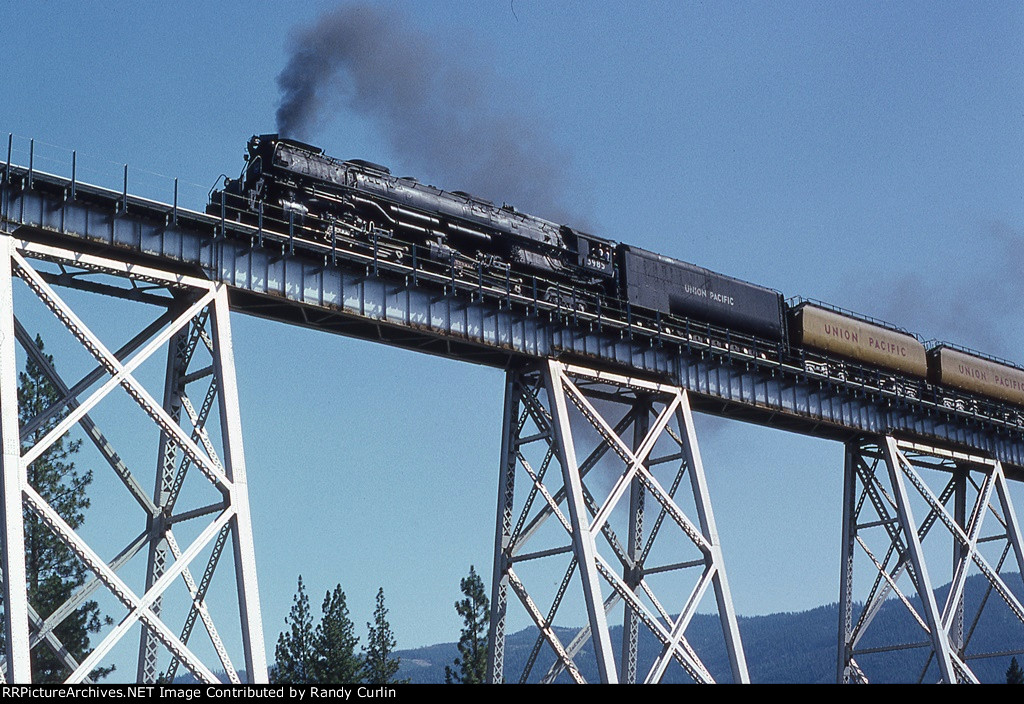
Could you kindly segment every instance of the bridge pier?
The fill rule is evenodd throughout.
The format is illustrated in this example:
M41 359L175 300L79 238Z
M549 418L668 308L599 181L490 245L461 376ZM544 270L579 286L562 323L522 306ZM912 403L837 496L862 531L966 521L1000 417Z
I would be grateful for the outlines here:
M870 682L871 664L906 656L909 649L920 654L912 672L919 682L978 682L969 661L987 657L1006 657L1021 650L984 651L971 645L984 608L1001 609L1024 625L1024 607L999 572L1008 562L1024 575L1021 532L1001 462L995 460L882 436L847 443L844 478L843 526L838 639L837 682ZM963 589L969 572L980 572L988 583L980 603L968 602ZM942 605L934 591L939 575L948 576L951 586ZM856 556L866 557L866 579L854 580ZM951 544L952 570L941 571Z
M240 682L236 664L244 666L247 682L265 682L267 677L229 319L227 287L198 278L22 240L5 233L0 235L0 428L3 450L3 550L6 651L3 672L7 682L30 682L30 649L50 648L65 662L70 683L89 681L89 675L138 622L142 625L137 675L140 682L155 682L160 674L172 681L181 664L201 681L218 682L211 669L189 644L195 622L200 619L229 682ZM123 485L130 500L121 522L129 536L104 535L100 546L91 545L28 481L28 467L77 424ZM90 576L64 604L49 614L36 614L28 603L25 575L23 509L46 527L85 567ZM159 455L152 499L95 422L95 408L120 386L159 431ZM68 384L35 345L19 317L13 293L16 278L45 306L95 361L94 371ZM54 289L56 285L130 301L161 311L157 318L114 352ZM92 652L79 663L61 645L53 630L104 586L125 610L119 621L100 632ZM234 662L207 601L211 580L230 540L240 631L229 640L239 644ZM62 400L27 421L19 424L15 339L46 376ZM139 380L137 368L165 348L168 360L162 404ZM185 604L181 627L171 628L171 613L161 607L176 583L183 586L175 601ZM112 552L108 540L124 547L109 562L98 554ZM158 672L160 653L171 655L165 673ZM148 555L144 568L130 567L141 552ZM145 574L145 583L132 585L132 572ZM131 506L139 522L131 530Z
M709 588L713 588L733 681L746 683L749 679L686 390L550 360L539 366L507 373L492 589L491 639L488 661L488 681L556 681L560 677L583 683L582 658L593 658L600 682L660 682L670 666L679 667L696 682L715 681L684 634ZM510 589L538 633L523 671L510 678L505 669ZM640 625L660 643L654 661L637 662ZM608 620L621 603L623 624L617 656ZM560 624L578 626L586 624L566 643ZM563 576L556 588L550 577L556 561ZM517 481L529 488L516 496Z

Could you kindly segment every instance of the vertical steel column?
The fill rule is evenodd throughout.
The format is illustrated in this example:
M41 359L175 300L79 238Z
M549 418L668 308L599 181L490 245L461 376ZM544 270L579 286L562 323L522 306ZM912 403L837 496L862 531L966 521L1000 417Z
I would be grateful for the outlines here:
M166 567L166 548L164 518L168 497L174 483L178 449L166 430L161 430L153 502L162 512L147 519L147 532L149 536L149 548L147 561L146 590L150 590L163 574ZM189 326L185 326L174 335L169 343L164 387L163 408L174 423L180 423L182 407L183 381L186 363L186 352L189 335ZM137 682L150 684L157 681L158 640L147 624L142 624L137 671ZM159 617L161 600L155 600L152 609L154 614Z
M1003 517L1006 527L1007 540L1014 554L1018 570L1018 575L1024 582L1024 539L1022 539L1021 528L1017 518L1015 509L1010 498L1007 481L1003 472L1001 462L997 466L999 473L996 489L1003 512Z
M213 365L220 383L219 399L221 416L222 439L225 456L225 472L231 483L230 501L235 511L230 523L233 543L237 593L244 654L249 683L267 683L268 677L257 578L254 543L244 456L239 402L230 325L227 286L217 283L212 316L214 351Z
M942 620L935 598L924 555L903 477L902 460L894 438L887 436L884 442L884 456L890 480L895 496L897 514L917 580L918 593L921 599L935 656L944 682L956 684L957 680L953 665L949 639L942 626Z
M956 524L966 532L970 530L967 521L967 496L968 470L958 466L955 470L954 483L954 511L953 518ZM962 660L964 655L964 596L962 592L953 606L952 624L949 630L949 636L953 650ZM956 574L959 566L969 559L968 548L961 541L954 539L952 543L952 574Z
M554 417L553 426L556 450L560 461L572 528L572 545L580 571L591 634L596 653L599 676L602 683L614 684L618 681L605 609L602 600L596 560L596 547L593 535L590 530L583 490L563 387L562 366L553 360L548 360L545 381Z
M495 537L494 555L492 572L491 609L488 648L487 683L504 683L505 622L507 613L507 602L509 555L513 515L516 463L516 459L513 446L518 440L518 422L520 401L518 387L523 382L518 372L510 370L506 374Z
M686 434L683 450L690 469L690 479L703 535L710 545L710 567L714 570L713 585L734 682L739 683L749 683L749 678L736 615L724 567L724 560L698 444L687 391L683 391L679 411Z
M18 393L16 369L12 266L13 242L11 237L0 234L0 440L2 447L0 458L0 470L2 474L3 528L3 571L4 625L7 670L5 680L9 683L31 683L29 623L25 560L23 506L23 489L26 483L26 467L22 461L18 409Z
M853 604L852 600L854 569L854 541L856 534L856 467L858 443L852 440L845 445L842 524L841 561L837 655L837 683L846 684L850 682L851 674L852 642L852 616Z
M627 570L623 580L631 591L635 592L640 586L642 575L641 558L643 551L644 486L639 482L633 481L630 486L628 535L627 542L627 555L634 565ZM626 602L624 612L622 650L620 669L622 673L622 683L635 684L637 680L637 656L640 620L639 614ZM631 411L634 419L633 434L633 452L638 452L650 429L651 404L648 398L639 399Z

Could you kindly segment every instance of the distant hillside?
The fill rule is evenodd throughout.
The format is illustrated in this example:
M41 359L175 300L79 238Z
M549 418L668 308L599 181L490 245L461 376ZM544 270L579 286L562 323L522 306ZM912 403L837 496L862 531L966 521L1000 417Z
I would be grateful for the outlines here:
M738 619L751 679L754 683L831 683L835 681L838 607L833 604L798 613L784 613ZM1024 645L1024 627L1014 618L1000 598L993 592L971 644L970 653L999 652ZM857 659L873 682L886 683L916 682L927 661L922 648L883 655L864 655ZM413 683L443 683L445 669L457 656L456 643L444 643L396 653L403 659L399 676L410 678ZM730 671L717 616L698 615L691 623L686 635L717 681L731 681ZM859 647L872 647L888 643L922 641L924 636L902 604L891 599L886 604ZM506 643L506 673L521 672L535 641L537 631L525 630L508 636ZM983 683L1004 683L1010 655L969 661L972 669ZM984 594L987 581L978 574L967 581L967 632L971 627L970 620ZM657 641L641 627L640 663L651 663L659 649ZM598 679L592 649L588 646L575 660L588 681ZM532 682L542 677L554 659L546 644L533 670ZM674 664L665 677L666 682L687 682L691 680ZM565 644L573 637L576 629L558 629L558 636ZM617 654L621 640L621 627L612 628L612 642ZM1020 579L1015 574L1003 576L1020 593ZM936 592L940 607L948 591L948 585ZM933 662L925 680L935 681L938 676ZM559 681L569 681L563 673Z

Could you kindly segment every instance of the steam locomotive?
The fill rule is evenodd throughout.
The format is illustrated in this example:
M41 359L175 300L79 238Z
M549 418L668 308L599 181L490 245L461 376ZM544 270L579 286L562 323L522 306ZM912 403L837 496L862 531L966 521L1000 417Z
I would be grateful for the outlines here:
M249 139L244 170L238 179L226 179L223 188L212 192L208 211L324 242L336 242L340 232L348 243L373 240L375 253L400 259L419 255L442 265L472 267L518 286L527 280L545 282L540 296L583 309L607 308L645 313L676 325L691 320L774 344L788 361L824 378L868 382L911 397L930 394L944 405L968 411L972 394L1024 407L1024 369L943 343L928 349L911 333L821 304L804 302L789 306L779 292L521 212L506 203L500 206L462 191L446 191L408 177L394 177L386 167L363 160L338 160L312 145L266 133ZM946 387L969 392L969 396L943 394Z

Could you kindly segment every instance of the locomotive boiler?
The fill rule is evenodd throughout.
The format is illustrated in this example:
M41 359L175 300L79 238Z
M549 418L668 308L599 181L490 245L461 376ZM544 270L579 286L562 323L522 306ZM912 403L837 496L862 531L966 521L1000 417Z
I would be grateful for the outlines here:
M339 160L328 156L318 147L272 135L253 136L248 143L246 167L239 179L227 182L223 190L224 203L232 212L246 213L249 220L260 207L265 218L299 226L322 237L329 237L337 222L367 233L376 228L393 234L397 241L420 244L430 256L444 261L461 252L519 270L595 284L614 278L614 242L520 212L510 205L499 206L461 191L445 191L409 178L394 177L386 167L363 160Z

